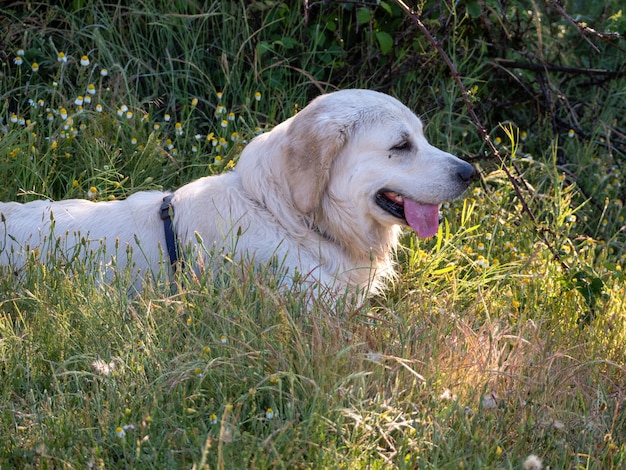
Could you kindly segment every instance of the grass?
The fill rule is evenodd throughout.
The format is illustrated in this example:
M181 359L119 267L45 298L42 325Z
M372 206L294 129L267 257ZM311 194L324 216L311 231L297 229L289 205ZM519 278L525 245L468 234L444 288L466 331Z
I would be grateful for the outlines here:
M624 79L594 88L565 82L564 96L592 103L572 129L552 126L550 115L512 108L509 118L488 120L493 140L530 185L522 192L540 224L530 222L501 169L488 158L475 160L482 178L463 199L445 207L446 219L437 238L423 242L407 232L398 253L398 282L362 307L309 305L308 292L280 289L271 268L252 273L234 264L215 276L179 274L174 291L163 276L147 281L143 292L129 297L130 272L118 272L110 284L98 284L98 253L45 265L32 262L19 280L5 268L0 282L0 468L520 468L531 453L541 457L546 468L621 468L626 462L626 416L624 402L626 371L626 292L624 280L623 158L616 135L624 105ZM365 78L349 74L350 52L330 40L354 19L350 4L303 22L300 8L256 2L213 2L206 11L195 10L190 2L176 2L162 12L153 1L138 7L106 7L95 0L57 7L19 3L2 11L2 51L0 170L4 176L0 200L77 197L98 200L122 198L138 190L175 187L201 175L227 171L247 141L304 105L311 96L334 85L375 87L386 80L384 61L402 70L401 56L378 55L376 32L392 23L360 24L365 38L358 48L358 57L379 57L382 65ZM410 70L388 91L425 113L430 141L464 157L484 152L455 87L443 68L431 67L426 84ZM444 43L466 80L479 111L491 103L488 61L461 33L473 17L455 9L450 16L457 32ZM542 30L545 52L564 54L555 21ZM557 262L537 233L543 230L560 255ZM531 27L528 34L529 50L540 41ZM605 54L606 66L617 63L615 55ZM424 47L418 53L437 63ZM563 59L577 63L572 51Z

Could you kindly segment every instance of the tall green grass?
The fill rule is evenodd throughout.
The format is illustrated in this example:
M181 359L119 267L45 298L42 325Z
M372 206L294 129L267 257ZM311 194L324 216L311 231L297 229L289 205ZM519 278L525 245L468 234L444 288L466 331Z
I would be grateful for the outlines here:
M98 254L43 266L33 259L19 276L4 268L0 280L0 468L521 468L529 454L540 456L546 468L621 468L626 461L624 239L619 150L608 156L607 130L619 124L624 103L623 80L605 88L566 87L568 95L594 104L572 135L551 125L548 117L523 109L505 122L488 122L494 141L529 184L522 192L539 223L531 223L500 167L488 158L475 160L482 178L462 199L444 207L446 218L438 237L424 242L407 231L397 255L399 279L383 294L360 306L316 304L300 286L281 289L272 268L253 271L233 263L216 275L181 272L171 284L164 276L146 280L144 291L129 295L132 273L119 270L109 284L99 283ZM303 6L266 2L211 2L205 10L190 2L143 2L129 7L90 1L53 6L17 3L1 11L2 52L0 167L0 199L22 201L40 198L120 199L138 190L175 187L201 175L228 171L247 141L299 109L322 88L388 85L388 67L405 71L388 90L426 116L431 142L470 159L484 152L453 83L438 58L415 37L411 43L434 66L424 71L406 69L416 50L381 54L380 34L402 22L397 13L377 10L374 18L358 10L369 5L343 4L303 20ZM428 24L448 34L444 46L459 68L478 108L489 106L490 83L486 52L462 35L477 18L460 8L445 12L450 22ZM564 54L555 20L540 31L546 52ZM538 45L536 22L530 22L529 48ZM354 75L350 61L370 69L369 76ZM557 249L559 261L540 239L540 230ZM353 49L332 40L339 35L359 44ZM398 49L409 33L396 36ZM607 68L616 57L607 54Z

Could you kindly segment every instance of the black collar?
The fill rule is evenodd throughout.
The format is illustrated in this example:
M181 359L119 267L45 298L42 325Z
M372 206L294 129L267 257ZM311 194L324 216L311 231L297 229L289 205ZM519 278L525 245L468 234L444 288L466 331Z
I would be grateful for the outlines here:
M163 198L163 202L160 208L160 215L163 222L167 249L170 261L170 265L175 269L180 258L179 245L173 225L174 208L171 202L173 195L169 195Z

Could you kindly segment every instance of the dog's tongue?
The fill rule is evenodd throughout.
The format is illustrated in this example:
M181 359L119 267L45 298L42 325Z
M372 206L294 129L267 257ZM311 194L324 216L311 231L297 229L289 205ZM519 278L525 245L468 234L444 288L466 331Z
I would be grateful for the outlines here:
M433 236L437 233L439 225L439 205L425 204L418 203L407 198L404 198L404 207L405 217L409 225L410 225L420 238L427 238Z

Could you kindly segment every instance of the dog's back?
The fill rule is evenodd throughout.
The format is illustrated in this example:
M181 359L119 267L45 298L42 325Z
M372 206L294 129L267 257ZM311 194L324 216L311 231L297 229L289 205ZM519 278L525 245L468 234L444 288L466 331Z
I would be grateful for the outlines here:
M162 236L162 226L158 209L164 194L156 191L136 193L125 200L100 202L76 199L55 202L42 200L25 203L8 202L0 204L0 264L19 270L29 258L34 256L44 263L60 259L70 259L76 256L84 257L93 254L101 256L104 263L109 263L114 256L118 267L125 268L132 251L133 267L144 272L150 267L148 260L159 259L160 255L158 251Z

